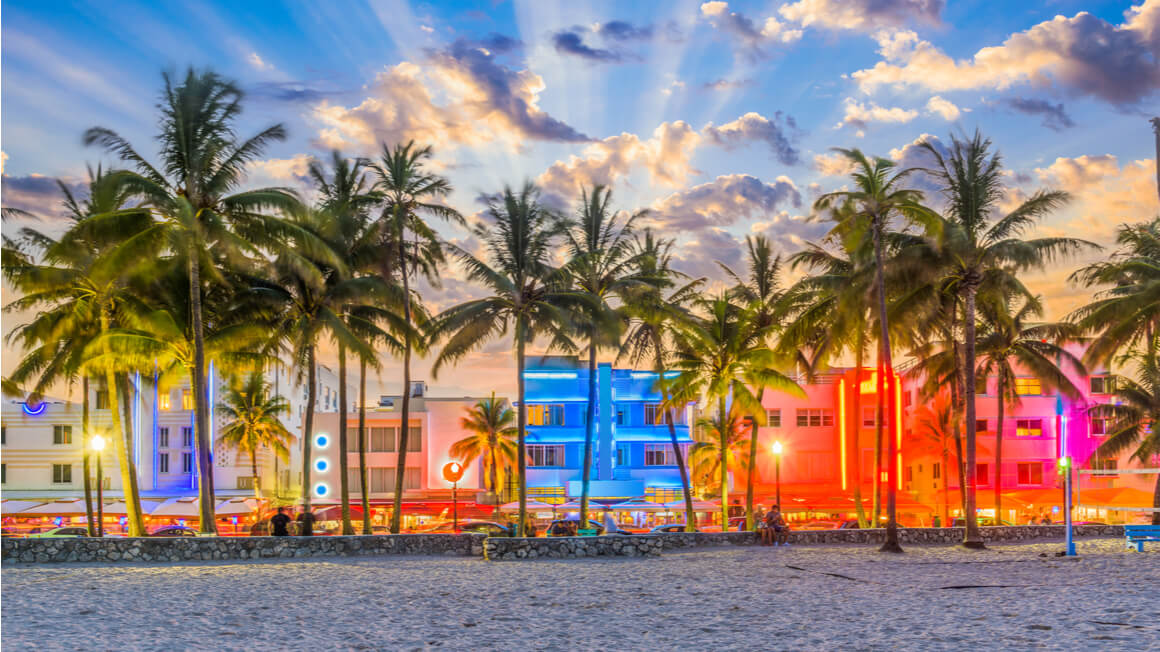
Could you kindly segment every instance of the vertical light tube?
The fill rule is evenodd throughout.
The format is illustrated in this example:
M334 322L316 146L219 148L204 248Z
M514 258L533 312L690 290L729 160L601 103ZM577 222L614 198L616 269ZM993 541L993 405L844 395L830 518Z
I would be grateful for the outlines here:
M900 376L895 371L891 370L891 385L895 407L894 416L896 435L897 451L896 470L898 490L903 490L902 455L902 436L903 432L902 423L902 413L900 383Z
M847 431L845 401L846 384L844 381L838 384L839 401L838 404L838 417L840 441L840 454L841 484L842 490L847 490Z

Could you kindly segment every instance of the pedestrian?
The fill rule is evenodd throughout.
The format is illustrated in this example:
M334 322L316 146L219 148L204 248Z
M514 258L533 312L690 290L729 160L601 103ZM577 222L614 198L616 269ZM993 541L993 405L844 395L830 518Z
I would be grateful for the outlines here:
M315 515L311 511L309 506L304 506L303 511L297 516L297 521L299 525L299 536L313 536L313 526L316 519Z
M285 507L279 506L276 513L270 520L273 536L290 536L287 527L290 522L290 517L285 514Z
M525 518L524 525L524 537L536 537L536 530L534 522L530 514L527 514Z
M618 533L620 529L611 510L606 507L604 511L603 523L604 533L606 535Z

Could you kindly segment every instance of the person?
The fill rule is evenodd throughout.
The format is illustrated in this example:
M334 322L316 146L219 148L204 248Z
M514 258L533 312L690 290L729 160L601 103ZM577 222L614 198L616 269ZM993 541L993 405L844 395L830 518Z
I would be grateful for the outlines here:
M1052 520L1049 513L1044 512L1043 516L1040 522L1041 525L1052 525Z
M789 529L788 525L780 511L780 506L775 506L770 510L773 517L772 526L772 539L775 546L779 545L788 546L788 539Z
M941 528L941 521L940 516L936 514L933 516L932 523L932 528Z
M565 521L558 520L553 522L547 534L551 537L560 537L567 536L567 526Z
M744 515L744 507L740 503L740 499L734 499L728 509L728 517L733 518Z
M530 514L527 514L525 518L524 525L524 537L536 537L536 530L534 522Z
M285 514L285 507L279 506L275 515L270 519L273 536L290 536L287 527L290 522L290 517Z
M754 515L754 525L755 531L759 530L762 526L765 514L764 510L762 505L759 504L755 506Z
M316 519L315 515L310 510L308 506L304 506L303 511L298 515L297 520L299 524L299 536L313 536L313 526Z
M611 510L605 507L603 521L604 534L616 534L620 529Z
M778 514L773 507L769 512L765 514L760 530L761 536L761 541L762 545L773 545L775 534L775 528Z

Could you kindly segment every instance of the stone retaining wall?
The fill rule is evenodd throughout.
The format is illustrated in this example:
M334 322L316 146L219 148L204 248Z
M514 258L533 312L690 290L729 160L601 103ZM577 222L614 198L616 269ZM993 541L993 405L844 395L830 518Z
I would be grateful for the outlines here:
M3 563L108 562L168 562L383 555L421 555L482 556L485 536L480 534L403 534L393 535L291 537L250 537L88 538L4 538L0 550Z
M660 555L663 545L661 535L613 535L607 536L534 538L488 538L484 543L484 559L496 561L618 556L623 557L652 557Z
M791 531L789 543L804 545L844 544L881 544L885 539L885 529L873 529L811 530ZM677 533L661 534L663 550L718 546L755 545L759 542L758 534L750 532ZM1033 526L1000 526L979 528L984 542L1012 542L1049 539L1061 540L1065 538L1065 525L1037 525ZM899 528L899 540L902 545L929 544L956 544L963 540L965 528ZM1075 537L1110 536L1123 536L1123 526L1115 525L1073 525Z

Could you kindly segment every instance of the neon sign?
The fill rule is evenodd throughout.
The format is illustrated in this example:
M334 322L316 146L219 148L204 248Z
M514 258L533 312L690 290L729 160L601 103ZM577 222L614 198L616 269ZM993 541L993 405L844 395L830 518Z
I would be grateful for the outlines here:
M26 402L22 403L22 408L25 414L32 416L38 416L44 413L47 407L47 403L43 402L36 403L35 405L31 406Z

